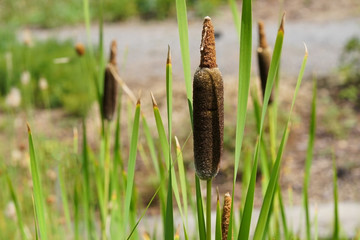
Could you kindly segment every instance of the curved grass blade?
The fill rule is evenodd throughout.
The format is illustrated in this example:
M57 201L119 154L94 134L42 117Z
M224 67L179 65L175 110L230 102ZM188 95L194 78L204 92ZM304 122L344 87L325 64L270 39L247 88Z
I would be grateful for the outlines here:
M301 84L308 56L306 48L305 54L298 77L298 78L289 114L285 127L279 148L277 153L277 157L271 172L270 181L267 188L263 203L258 220L254 235L254 240L259 240L263 239L263 235L265 234L266 223L269 213L273 197L274 197L276 187L278 183L278 177L279 175L282 156L285 144L286 144L287 136L289 132L289 124L291 119L291 115L294 107L296 98Z
M255 153L253 163L253 168L247 193L244 209L243 215L241 221L240 229L238 239L248 239L249 235L253 206L255 188L257 171L259 152L261 145L261 141L258 141L255 148ZM284 16L283 20L280 26L277 36L268 76L264 98L264 101L262 110L260 126L259 131L259 139L262 140L263 128L264 122L268 104L270 97L277 69L279 65L284 34L284 30L283 26L284 22ZM266 223L266 217L264 220Z
M127 240L131 240L130 239L132 235L135 231L142 219L145 215L148 209L158 193L161 187L162 186L159 186L154 194L147 205L141 216L131 231L128 237L127 236Z
M233 206L235 191L234 193L235 188L236 178L239 166L242 145L244 134L248 100L250 81L252 49L248 46L252 46L252 5L251 0L244 0L242 4L242 11L241 26L237 27L240 32L240 40L239 69L238 92L237 114L236 129L235 152L235 159L232 195L231 215L230 218L229 229L228 240L232 240L233 224Z
M316 80L314 79L312 106L311 109L311 118L309 132L309 138L308 142L307 153L305 163L305 170L303 195L303 199L306 221L306 235L308 240L312 239L311 238L311 233L310 218L309 207L308 190L310 179L310 173L313 157L314 142L315 138L316 120L316 88L317 90L316 84Z
M128 223L130 212L130 206L133 193L134 177L135 173L135 169L137 150L137 146L139 129L140 107L140 100L137 101L133 125L129 155L128 166L127 176L126 189L125 195L124 212L124 219L123 223ZM124 224L123 229L124 227L124 233L126 233L126 224Z
M239 13L237 9L237 5L235 0L229 0L229 4L232 12L233 18L237 32L238 32L238 36L240 36L241 26Z
M40 234L40 238L44 240L48 239L47 230L47 226L45 216L46 213L44 197L42 188L41 181L38 164L35 152L31 130L29 124L27 125L28 131L28 136L30 156L30 162L31 172L33 184L33 189L34 205L36 216L38 226Z

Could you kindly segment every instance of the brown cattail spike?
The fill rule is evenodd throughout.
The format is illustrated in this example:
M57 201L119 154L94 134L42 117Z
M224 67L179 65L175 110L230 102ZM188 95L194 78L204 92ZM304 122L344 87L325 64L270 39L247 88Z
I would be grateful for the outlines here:
M263 96L264 98L266 86L268 74L270 66L271 60L271 50L269 46L267 45L265 32L264 27L264 23L260 20L258 24L259 26L259 46L257 50L258 60L261 85ZM271 105L272 101L272 93L270 96L269 102Z
M204 18L202 34L202 39L200 47L201 58L200 63L200 67L214 68L217 67L216 61L216 57L215 42L214 28L211 21L211 18L207 16L207 17Z
M261 21L258 22L259 34L259 46L262 48L267 48L268 46L265 33L264 27L264 23Z
M213 27L209 17L205 17L204 28L202 33L201 54L201 62L200 66L196 71L194 75L193 88L193 119L194 129L193 133L194 141L194 156L196 173L199 178L203 180L209 180L216 176L218 172L223 146L224 112L224 96L223 83L221 73L216 64L214 33Z
M110 60L105 70L104 84L103 105L103 117L109 121L113 119L116 108L117 99L118 85L115 74L117 74L116 61L116 55L117 51L116 47L116 43L117 42L113 41L112 42L110 50Z
M231 205L232 199L229 193L226 193L224 197L224 201L222 217L222 239L227 239L228 233L229 224L231 212Z

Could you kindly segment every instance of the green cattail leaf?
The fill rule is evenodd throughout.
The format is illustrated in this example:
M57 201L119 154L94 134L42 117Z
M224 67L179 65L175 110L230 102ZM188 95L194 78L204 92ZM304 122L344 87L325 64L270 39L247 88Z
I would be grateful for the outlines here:
M229 0L229 4L232 12L233 18L237 32L238 32L238 36L240 36L241 26L240 18L239 13L237 8L237 4L235 0Z
M240 34L240 42L239 67L238 93L237 114L236 129L235 152L235 159L234 172L232 194L232 204L231 208L233 210L233 205L235 193L235 188L236 178L239 166L243 139L244 133L247 109L247 104L248 100L250 81L252 49L248 46L252 46L252 5L251 0L244 0L242 4L242 14L240 26L237 26L237 30ZM232 240L233 224L233 211L231 210L231 214L230 218L228 240ZM237 11L234 4L232 6L235 18L235 23L238 24L238 16Z
M174 229L173 210L172 191L172 182L171 165L169 165L169 171L168 169L169 177L168 185L167 204L166 208L165 235L165 239L174 239Z
M313 157L314 142L315 138L316 120L316 100L317 92L316 81L314 78L313 95L311 109L311 117L309 131L309 138L308 142L307 153L305 163L305 174L304 178L303 199L305 215L306 227L306 235L308 240L312 239L311 238L311 232L310 217L309 208L308 189L310 181L310 173Z
M92 234L93 226L92 222L91 207L91 200L90 179L90 171L89 166L90 168L89 159L89 154L87 142L87 138L86 125L85 120L83 120L83 138L82 159L82 169L84 196L83 194L84 208L86 227L88 236L89 238ZM99 192L99 188L98 186L98 190ZM101 194L98 195L102 196ZM96 176L98 175L97 173Z
M191 124L193 120L192 99L193 99L192 94L192 83L191 72L190 55L189 51L188 28L188 24L186 4L186 0L176 0L176 6L177 18L179 34L180 43L182 59L184 74L186 89L188 104L190 116Z
M138 101L136 105L135 114L133 123L133 127L132 131L130 148L129 152L128 169L127 173L126 190L125 194L124 213L124 223L128 223L130 212L130 206L133 194L133 189L135 173L136 158L137 152L137 146L139 129L140 113L140 101ZM126 224L124 224L124 234L126 231Z
M68 200L68 196L66 188L66 185L63 173L63 171L60 167L58 170L58 177L60 185L60 189L62 202L64 213L68 229L69 230L71 230L71 222L69 206Z
M175 174L174 166L172 165L172 161L171 156L169 150L169 145L168 141L166 137L165 131L163 123L158 106L157 105L154 97L152 94L154 116L156 123L158 133L161 147L163 154L164 159L168 159L165 162L167 170L171 165L172 185L172 187L177 205L179 209L179 211L183 221L184 223L184 220L182 208L180 200L180 196L177 181Z
M188 216L188 203L187 188L185 168L184 166L183 157L180 145L178 140L176 136L175 135L176 145L176 152L178 167L180 183L181 193L183 202L185 222L185 226L187 226L188 220L187 222Z
M265 233L266 223L269 213L272 202L275 192L276 187L278 184L278 179L279 175L282 156L284 148L287 138L289 131L288 127L291 119L291 116L295 102L302 80L305 69L306 64L308 55L307 50L306 50L304 58L301 67L298 77L296 86L292 101L292 103L288 118L285 127L279 148L277 154L276 160L272 169L270 180L267 189L264 199L255 231L254 236L255 240L262 240ZM268 87L267 87L265 97L269 97L270 93ZM274 53L275 56L275 50Z
M197 212L198 218L198 225L199 239L202 240L206 240L206 236L205 223L203 206L202 197L201 191L200 182L199 178L195 175L196 193Z
M27 234L26 236L23 220L22 213L21 211L19 202L15 191L11 180L7 172L5 172L8 185L10 192L11 198L15 206L16 213L18 225L19 229L21 233L21 238L24 240L28 239Z
M47 230L47 225L45 216L46 214L46 207L44 199L43 191L41 183L41 179L38 164L38 159L37 161L31 130L29 124L28 126L28 137L30 156L30 168L32 177L33 185L33 191L34 205L36 216L38 226L40 235L40 238L45 240L48 239Z
M268 104L274 81L276 72L280 62L281 51L283 42L284 33L283 24L284 23L282 20L277 36L275 44L274 51L271 62L267 82L264 98L263 108L262 109L261 119L259 131L259 140L256 145L255 150L253 165L250 181L246 197L243 215L241 221L240 229L238 239L248 239L249 237L250 226L252 215L253 206L255 189L257 170L259 154L261 147L261 142L263 131L263 127ZM264 225L264 229L266 224L267 218L261 219L265 222Z
M335 155L333 151L332 155L333 161L333 189L334 207L334 224L333 235L332 239L334 240L338 240L339 238L339 232L340 228L339 223L338 204L338 190L337 173L337 169Z
M215 240L221 240L222 238L221 224L221 220L222 216L221 217L221 212L219 196L218 194L216 209L216 218L215 235Z

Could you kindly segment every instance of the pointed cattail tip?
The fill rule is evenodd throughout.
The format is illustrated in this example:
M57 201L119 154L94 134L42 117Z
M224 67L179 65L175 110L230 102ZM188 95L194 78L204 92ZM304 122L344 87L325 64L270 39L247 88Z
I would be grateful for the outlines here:
M116 40L114 40L111 42L110 53L110 63L111 63L115 65L116 65L116 61L117 49L117 44Z
M171 54L170 45L168 45L167 61L167 65L170 65L171 63Z
M28 122L26 123L27 125L28 134L31 134L31 131L29 123Z
M305 50L305 54L306 58L308 55L308 51L307 46L305 42L303 42Z
M154 96L152 92L150 92L151 97L152 99L153 107L157 107L157 104Z
M177 149L181 149L177 136L175 136L175 140Z
M202 34L202 38L200 48L201 58L200 63L200 67L214 68L217 67L216 60L215 40L214 29L210 16L209 18L208 16L204 18Z
M140 105L141 103L140 97L137 101L136 105Z
M266 38L264 26L264 22L260 20L258 23L259 39L259 46L262 48L267 48L268 46Z
M285 16L286 14L285 11L282 17L280 26L279 31L283 32L284 33Z

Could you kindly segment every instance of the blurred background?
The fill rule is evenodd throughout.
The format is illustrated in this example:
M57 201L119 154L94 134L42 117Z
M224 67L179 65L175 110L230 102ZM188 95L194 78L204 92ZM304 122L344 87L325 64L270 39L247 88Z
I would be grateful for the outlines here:
M191 130L188 113L174 0L104 0L102 6L95 0L89 2L90 28L86 29L83 2L78 0L51 1L47 0L0 0L0 166L6 166L14 180L15 188L22 192L21 201L25 212L29 213L29 222L32 214L27 136L26 121L32 125L38 148L39 158L47 160L42 167L49 181L46 187L50 204L56 205L58 187L56 174L59 163L72 158L73 137L81 125L81 121L84 117L88 124L90 144L97 151L100 124L95 90L92 80L92 71L86 58L75 51L76 44L84 44L86 55L97 57L99 46L99 8L103 7L104 31L104 52L108 60L110 42L115 39L118 44L118 67L121 78L129 87L136 97L141 96L142 110L147 117L154 136L156 132L153 118L150 91L154 93L164 119L166 114L165 71L167 47L171 46L174 83L174 133L185 145L184 158L190 180L193 176ZM353 214L351 210L359 209L360 193L360 113L360 0L253 0L253 46L252 87L259 86L256 50L258 43L257 21L264 20L267 39L270 46L274 45L280 17L286 12L285 36L280 71L279 96L279 126L285 122L304 53L304 42L309 50L309 58L296 106L291 133L285 153L281 178L281 187L292 196L283 198L287 204L300 205L308 132L313 78L318 82L318 105L316 138L309 196L312 204L328 206L332 195L332 151L337 159L339 184L339 200L347 206L352 206L339 217ZM227 0L188 0L189 39L192 75L200 62L199 50L203 17L211 16L216 34L217 63L223 75L225 87L225 151L219 175L214 179L222 194L231 190L233 169L239 52L239 37ZM132 99L123 94L122 134L125 156L129 143L128 124L132 111ZM145 184L139 185L139 198L142 205L146 204L156 188L155 178L149 177ZM249 107L245 146L253 146L256 136L252 106ZM9 207L9 193L2 192L0 196L0 223L12 217ZM142 154L137 169L140 173L148 171L146 154ZM346 231L353 232L360 226L360 220L345 224ZM261 205L261 193L259 189L255 206ZM68 178L77 171L69 170ZM144 182L140 175L135 182ZM323 224L323 232L327 230L327 223ZM237 1L240 12L242 2ZM150 211L158 213L156 206Z

